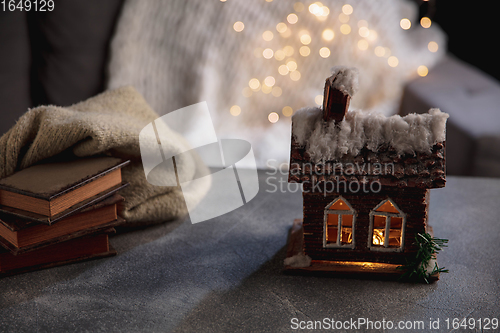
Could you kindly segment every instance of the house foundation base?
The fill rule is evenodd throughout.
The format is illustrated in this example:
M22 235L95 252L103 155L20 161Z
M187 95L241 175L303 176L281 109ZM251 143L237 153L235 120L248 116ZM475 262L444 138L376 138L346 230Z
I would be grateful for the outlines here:
M289 234L284 270L286 272L292 273L315 274L324 274L336 276L347 277L396 280L405 272L396 268L401 265L383 263L367 262L343 261L312 260L306 256L303 251L303 230L302 219L295 219ZM435 281L439 279L439 274L434 274L428 278L430 282Z

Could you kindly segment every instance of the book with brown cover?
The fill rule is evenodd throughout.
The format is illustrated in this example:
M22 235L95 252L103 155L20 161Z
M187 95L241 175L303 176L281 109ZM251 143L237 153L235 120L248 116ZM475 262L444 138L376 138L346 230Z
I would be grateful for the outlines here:
M56 243L92 233L96 233L104 229L117 226L124 221L117 214L117 204L123 201L123 197L116 194L85 209L80 212L65 218L53 225L38 224L34 222L9 215L0 213L0 245L1 245L15 255Z
M116 255L116 251L109 245L108 233L114 232L113 227L102 233L82 237L51 245L37 250L24 253L16 256L5 250L0 249L0 276L12 275L45 268L58 266L86 260L111 256Z
M121 169L130 162L111 157L90 157L35 165L17 172L10 176L0 180L0 211L38 221L49 225L73 212L82 209L86 206L98 201L122 188L126 184L122 184Z

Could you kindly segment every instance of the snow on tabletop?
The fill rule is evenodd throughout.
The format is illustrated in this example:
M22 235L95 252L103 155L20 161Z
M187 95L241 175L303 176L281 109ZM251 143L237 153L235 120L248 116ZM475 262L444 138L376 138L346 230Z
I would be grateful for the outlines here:
M344 93L352 97L357 91L359 87L358 77L359 73L358 69L353 67L339 66L335 66L331 68L332 75L328 78L333 89L337 89Z
M347 112L344 119L336 125L334 122L325 123L322 118L322 109L315 107L309 107L298 110L293 117L292 132L297 144L304 147L314 163L331 160L337 160L347 154L358 155L363 146L376 153L382 144L387 144L396 150L399 156L406 153L430 153L433 145L439 142L444 142L446 134L446 122L449 115L436 108L430 109L427 114L409 114L403 117L396 115L388 117L378 113L370 113L357 110Z

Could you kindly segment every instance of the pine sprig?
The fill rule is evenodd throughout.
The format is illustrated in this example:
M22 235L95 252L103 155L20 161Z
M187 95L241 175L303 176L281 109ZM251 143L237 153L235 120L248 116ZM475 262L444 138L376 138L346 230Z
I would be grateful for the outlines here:
M429 233L422 234L418 233L415 238L415 244L419 248L414 258L407 260L406 264L397 268L405 271L401 277L402 280L418 282L424 281L429 284L428 278L433 275L439 273L448 273L449 271L443 267L441 269L435 262L433 269L430 273L427 273L427 268L431 260L435 260L438 252L442 250L442 248L447 246L448 239L433 238Z

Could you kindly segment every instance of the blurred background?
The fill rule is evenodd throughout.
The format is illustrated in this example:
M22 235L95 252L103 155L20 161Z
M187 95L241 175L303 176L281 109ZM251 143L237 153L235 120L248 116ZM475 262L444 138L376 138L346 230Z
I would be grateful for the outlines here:
M110 89L130 84L138 89L159 116L200 101L207 101L219 138L241 138L251 142L259 167L288 161L291 117L296 110L306 106L322 105L324 81L334 65L356 66L360 72L360 89L352 99L350 108L387 114L425 113L432 106L450 114L447 131L447 174L500 177L500 104L499 67L493 50L496 27L493 9L485 2L430 0L342 0L304 1L290 0L147 0L76 0L63 2L55 0L53 12L0 11L0 135L6 132L27 109L45 104L68 106ZM187 134L190 128L176 129Z

